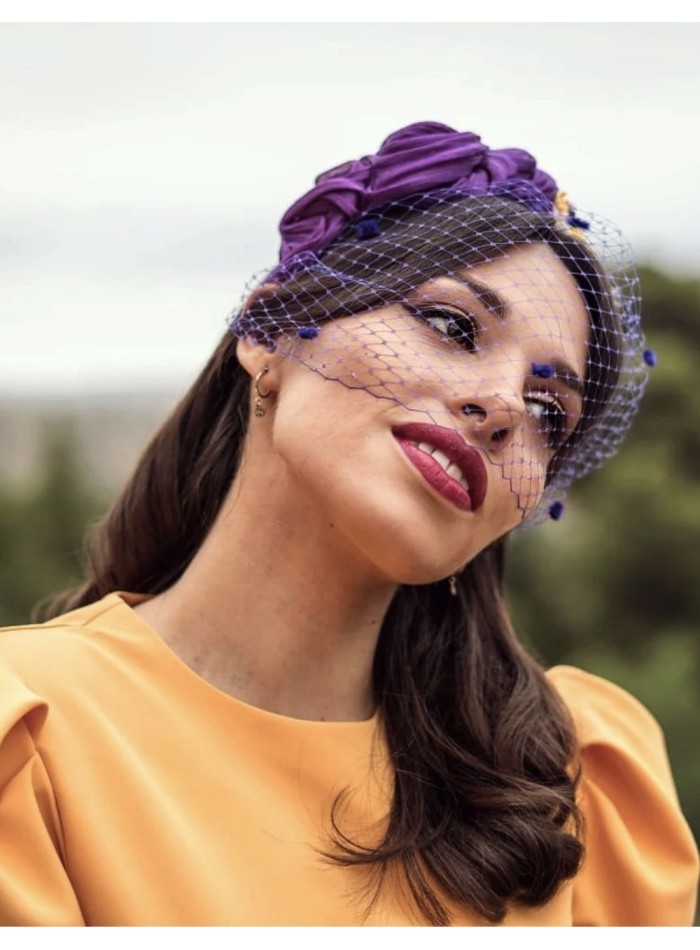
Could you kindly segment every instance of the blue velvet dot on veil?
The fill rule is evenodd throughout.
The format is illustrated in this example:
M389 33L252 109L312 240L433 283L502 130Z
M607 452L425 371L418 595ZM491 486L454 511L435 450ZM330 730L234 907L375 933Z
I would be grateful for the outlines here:
M303 326L297 329L297 334L299 338L309 340L317 338L319 334L318 328L314 326Z
M550 505L549 510L549 516L554 520L559 520L562 516L564 512L564 504L560 501L555 501Z

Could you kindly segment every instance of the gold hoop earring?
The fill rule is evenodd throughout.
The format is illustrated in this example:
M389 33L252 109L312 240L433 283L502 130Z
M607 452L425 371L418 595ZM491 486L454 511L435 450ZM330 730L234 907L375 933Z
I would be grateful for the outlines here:
M258 374L254 378L255 399L254 404L254 415L259 418L266 414L266 409L261 401L268 398L271 394L271 390L261 390L260 383L261 378L269 372L269 366L265 365Z

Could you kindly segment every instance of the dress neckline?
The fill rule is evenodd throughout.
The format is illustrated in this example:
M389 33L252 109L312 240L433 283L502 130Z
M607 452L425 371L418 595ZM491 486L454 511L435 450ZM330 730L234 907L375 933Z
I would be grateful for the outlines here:
M380 713L378 707L371 717L365 720L344 721L326 720L310 720L291 717L250 704L218 688L199 674L180 658L150 624L133 607L150 599L149 595L123 591L117 591L105 596L101 602L105 612L112 609L120 612L130 628L149 644L177 675L183 686L197 691L208 700L228 706L231 710L258 720L267 720L270 725L277 724L286 728L313 732L317 730L328 732L337 731L349 736L353 732L357 736L374 734L380 719Z

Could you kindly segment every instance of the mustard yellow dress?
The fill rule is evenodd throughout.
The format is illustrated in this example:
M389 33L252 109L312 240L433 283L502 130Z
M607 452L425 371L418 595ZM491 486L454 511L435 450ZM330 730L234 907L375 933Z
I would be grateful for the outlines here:
M185 666L131 607L138 597L116 593L46 624L0 631L0 925L410 925L417 919L390 885L367 917L360 871L331 866L318 855L327 840L330 804L343 787L355 788L343 817L343 828L366 828L387 813L388 770L378 717L354 724L299 721L251 707L217 690ZM698 874L697 851L678 805L659 727L641 704L610 683L572 668L558 666L548 674L573 713L580 738L587 855L582 872L541 909L512 908L504 925L689 925L692 921ZM478 925L480 921L456 909L455 925Z

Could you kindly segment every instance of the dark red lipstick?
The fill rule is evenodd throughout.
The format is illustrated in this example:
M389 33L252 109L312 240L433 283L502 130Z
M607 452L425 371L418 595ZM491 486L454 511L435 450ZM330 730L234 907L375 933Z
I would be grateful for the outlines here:
M422 423L409 423L392 428L392 432L404 453L432 488L457 507L466 511L477 511L483 503L486 495L488 480L487 470L479 452L465 441L455 430ZM457 467L468 484L468 490L446 471L444 465L425 450L418 447L420 443L438 451Z

